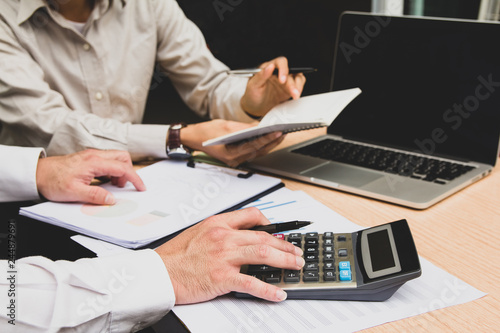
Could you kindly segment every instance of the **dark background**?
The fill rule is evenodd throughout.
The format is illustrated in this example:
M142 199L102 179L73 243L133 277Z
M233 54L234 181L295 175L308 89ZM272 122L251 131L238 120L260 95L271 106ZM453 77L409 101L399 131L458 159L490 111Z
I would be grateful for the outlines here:
M307 74L307 81L303 95L318 93L329 91L338 21L340 14L344 11L371 11L371 0L176 0L187 15L202 31L213 54L232 69L252 67L283 54L289 59L290 66L301 67L315 67L319 71L315 73ZM168 78L156 73L153 84L155 88L151 89L143 122L152 124L182 121L192 123L207 120L198 116L186 106L173 88ZM425 4L424 15L431 16L475 19L478 15L480 0L427 0ZM411 0L405 0L405 14L410 14L409 9Z
M328 91L333 60L333 52L339 15L344 11L371 11L371 0L176 0L186 14L202 31L213 54L233 69L254 66L280 55L288 56L291 66L315 66L319 72L308 75L304 95ZM156 72L154 77L147 104L143 124L166 124L179 121L193 123L205 120L197 115L186 106L172 86L169 79ZM480 0L426 0L425 4L424 15L428 16L476 19L479 11ZM412 0L405 0L405 14L409 14ZM219 9L219 14L215 8L216 4Z
M287 56L290 66L299 67L314 67L319 70L315 73L307 74L307 83L304 90L304 95L329 91L335 41L339 16L344 10L371 11L371 0L177 0L179 4L186 14L203 32L209 48L216 57L232 69L254 67L261 63L279 56ZM168 78L164 78L159 86L151 90L143 123L169 123L173 121L197 122L203 120L186 107L173 88ZM165 113L166 105L169 111Z

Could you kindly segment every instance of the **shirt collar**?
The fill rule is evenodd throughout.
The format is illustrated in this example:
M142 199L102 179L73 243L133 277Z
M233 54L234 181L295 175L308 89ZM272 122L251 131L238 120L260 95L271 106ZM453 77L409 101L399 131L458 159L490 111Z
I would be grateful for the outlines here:
M46 0L20 0L20 4L18 13L17 18L17 24L19 25L26 21L32 16L33 16L36 11L41 8L48 8L49 7ZM101 6L107 10L112 6L113 0L97 0L96 6ZM122 7L125 7L127 0L121 0Z
M38 9L43 7L47 7L47 4L42 0L20 0L19 9L17 17L17 24L19 25L21 24L30 18Z

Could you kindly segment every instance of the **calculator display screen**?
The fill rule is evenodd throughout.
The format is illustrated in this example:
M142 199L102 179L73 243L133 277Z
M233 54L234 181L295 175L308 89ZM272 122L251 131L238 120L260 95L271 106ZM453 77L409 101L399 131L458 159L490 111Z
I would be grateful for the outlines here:
M373 271L381 271L379 270L390 268L395 266L394 255L391 246L388 231L386 230L381 230L381 231L370 233L367 235L370 254Z
M369 278L372 279L399 272L401 271L401 266L391 226L388 224L364 230L363 229L361 236L361 250L363 265Z

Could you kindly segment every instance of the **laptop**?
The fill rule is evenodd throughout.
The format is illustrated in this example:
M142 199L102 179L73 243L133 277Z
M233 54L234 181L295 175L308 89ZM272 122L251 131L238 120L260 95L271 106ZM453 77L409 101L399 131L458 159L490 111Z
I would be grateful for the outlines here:
M331 90L338 90L359 87L363 92L346 107L327 130L327 134L266 155L250 162L247 166L253 169L418 209L425 209L465 187L488 175L492 170L499 156L500 124L500 50L498 43L500 24L469 20L377 15L368 13L346 12L341 15L336 43Z

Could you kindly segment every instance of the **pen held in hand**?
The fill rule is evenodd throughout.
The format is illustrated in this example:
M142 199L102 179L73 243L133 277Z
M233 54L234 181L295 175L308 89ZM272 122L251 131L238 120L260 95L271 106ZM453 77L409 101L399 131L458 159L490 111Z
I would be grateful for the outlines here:
M313 223L314 222L306 221L289 221L291 222L276 223L267 225L263 225L257 226L251 229L251 230L258 231L264 231L270 233L276 233L281 232L298 229L304 227Z
M258 73L263 69L260 68L250 68L246 69L242 69L230 70L227 73L230 75L248 77L250 77ZM303 73L303 74L315 72L318 70L316 68L308 67L291 67L293 68L289 68L289 74L292 74ZM273 75L278 75L278 69L273 70Z

